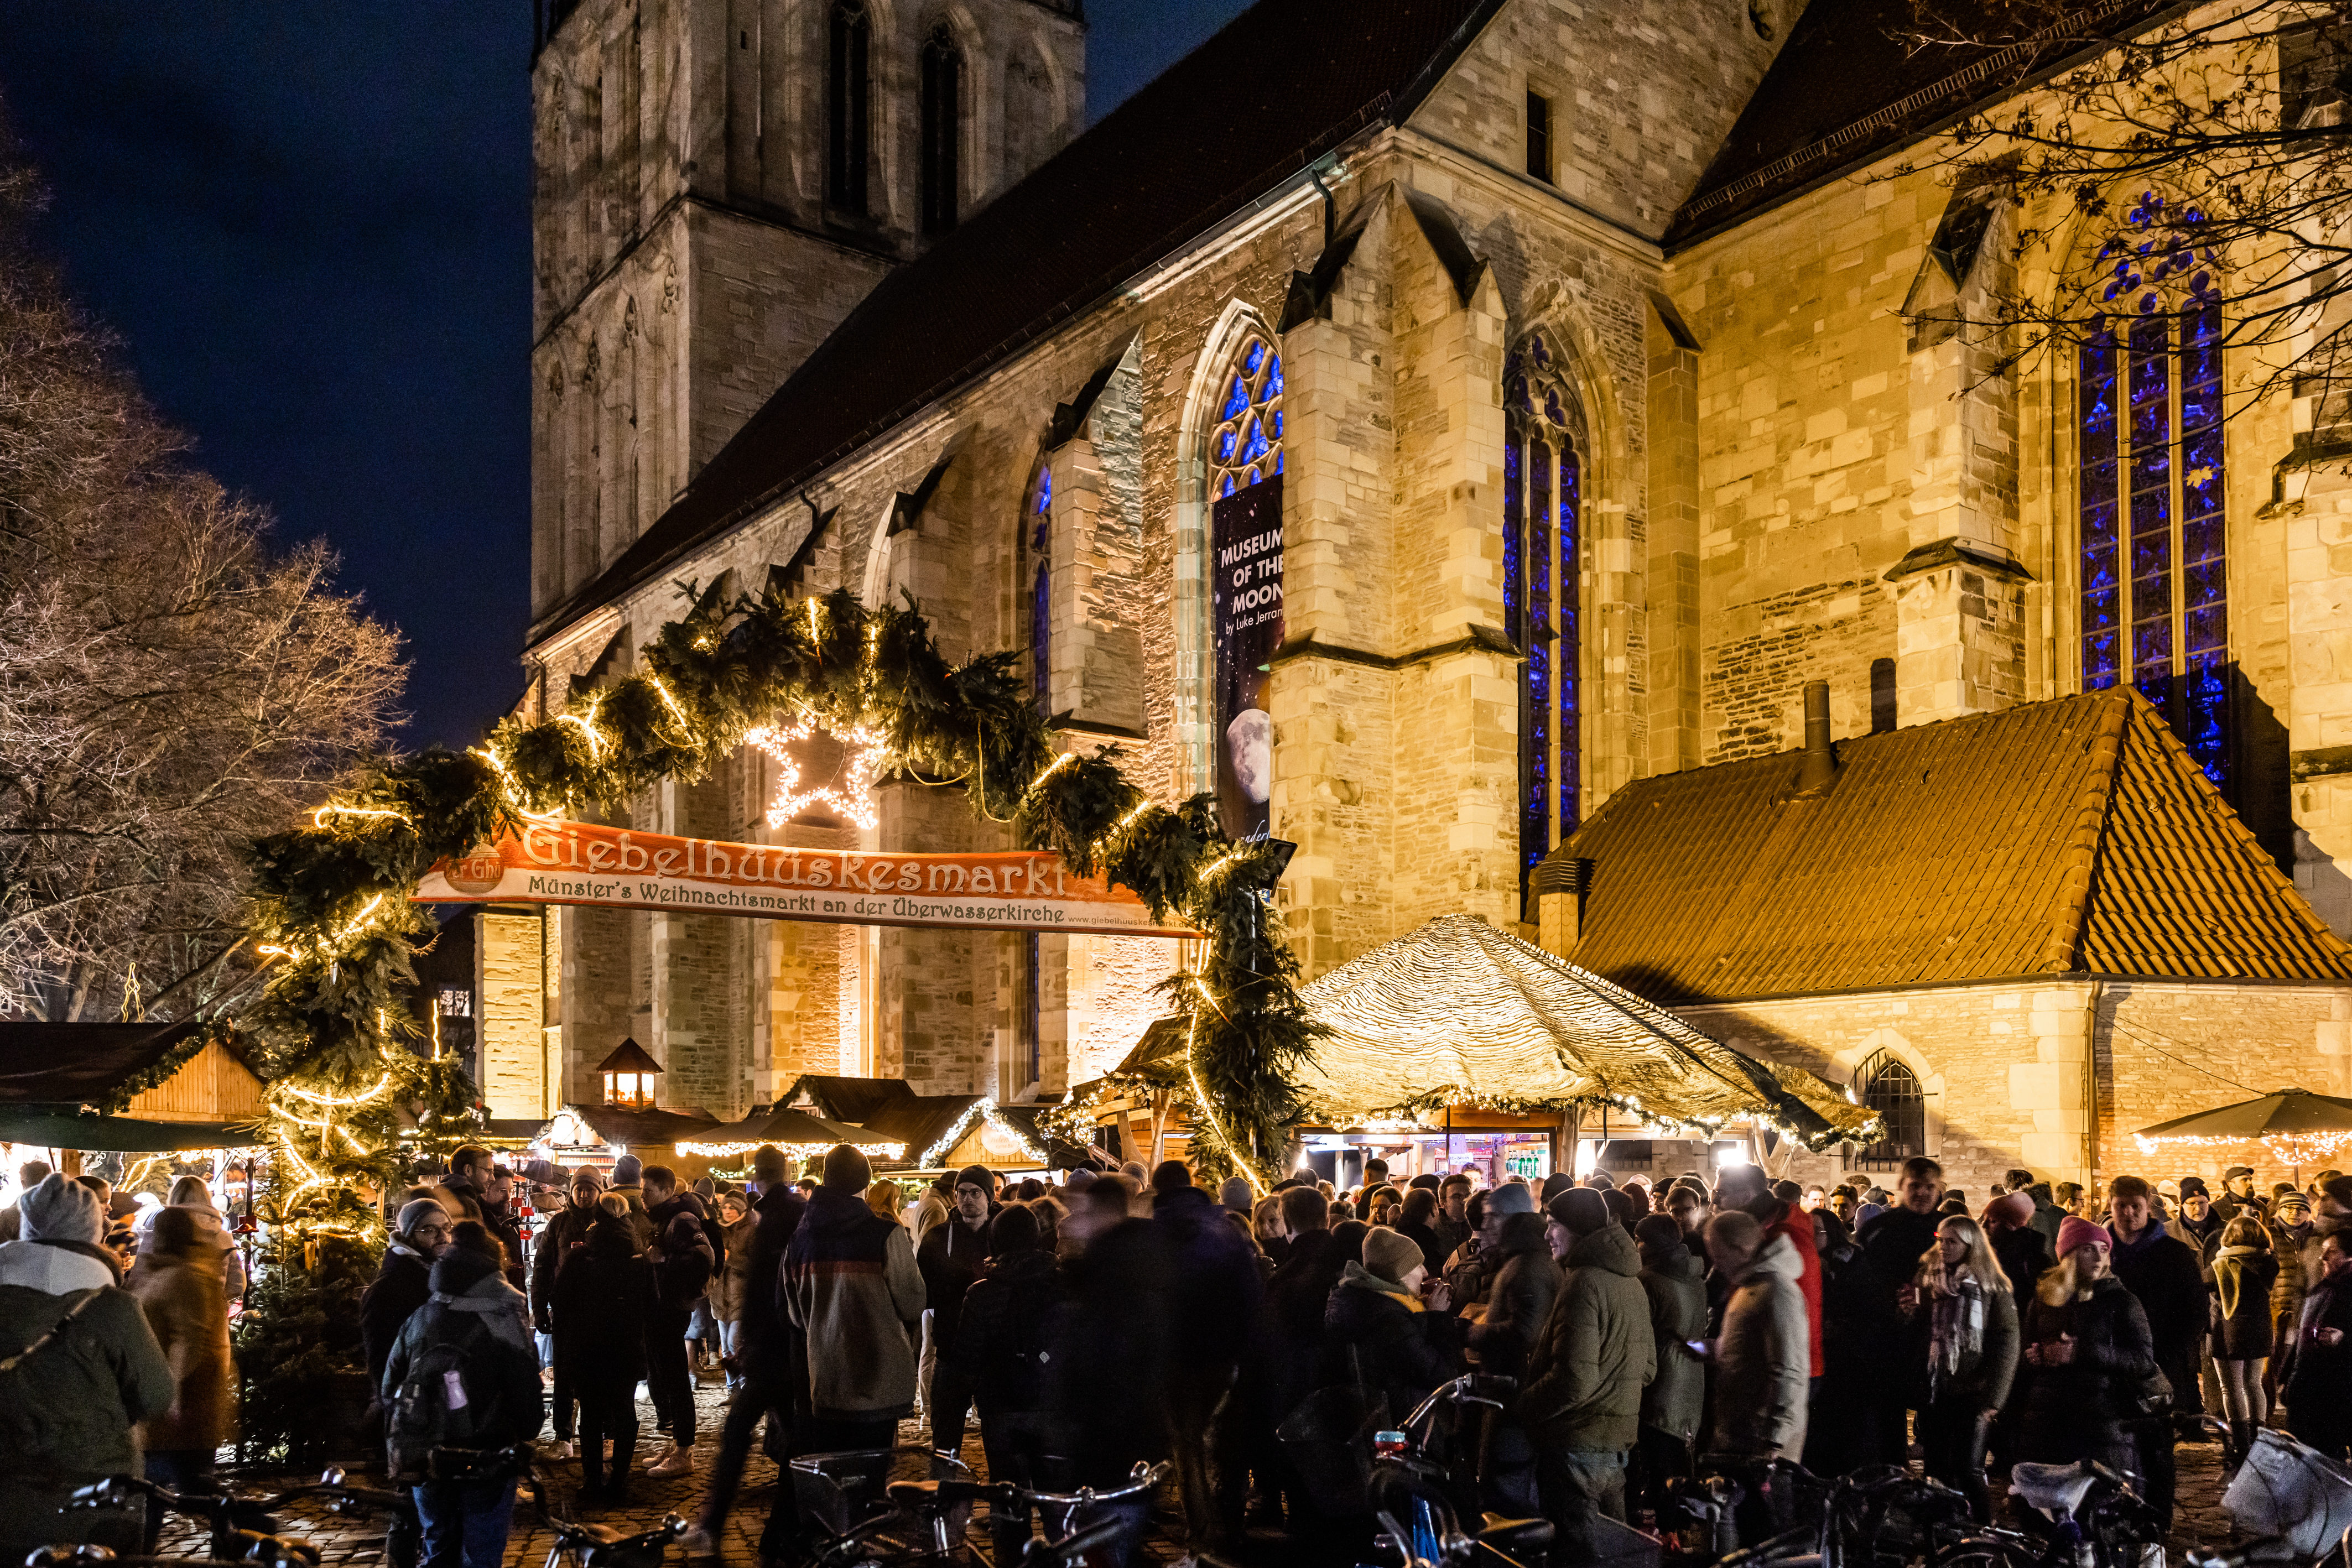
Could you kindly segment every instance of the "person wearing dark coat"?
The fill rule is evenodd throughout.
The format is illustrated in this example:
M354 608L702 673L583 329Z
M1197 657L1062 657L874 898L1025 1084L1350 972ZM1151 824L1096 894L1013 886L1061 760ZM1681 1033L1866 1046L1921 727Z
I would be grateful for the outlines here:
M1442 1260L1447 1254L1433 1223L1438 1210L1438 1194L1431 1188L1416 1186L1405 1193L1402 1214L1395 1226L1399 1233L1412 1240L1422 1250L1424 1259ZM1433 1267L1442 1267L1442 1261Z
M2306 1293L2287 1354L2287 1367L2281 1380L2286 1409L2285 1427L2296 1438L2334 1459L2343 1461L2352 1442L2352 1230L2337 1230L2325 1237L2318 1260L2324 1273Z
M1922 1155L1906 1161L1897 1184L1896 1205L1875 1216L1858 1229L1860 1246L1886 1297L1890 1321L1908 1300L1920 1258L1934 1245L1945 1189L1939 1164ZM1903 1356L1883 1387L1876 1427L1881 1448L1874 1458L1884 1463L1904 1464L1907 1454L1906 1412L1924 1410L1927 1398L1925 1323L1915 1317L1900 1332L1906 1343Z
M1600 1193L1589 1187L1560 1192L1548 1209L1548 1240L1565 1270L1557 1298L1528 1357L1527 1374L1513 1408L1535 1442L1541 1511L1556 1526L1559 1549L1572 1562L1588 1560L1598 1552L1598 1517L1624 1519L1624 1465L1638 1436L1641 1394L1656 1372L1647 1296L1639 1281L1640 1259L1631 1236L1612 1219Z
M1651 1213L1637 1220L1634 1235L1642 1263L1640 1280L1648 1301L1657 1371L1643 1390L1634 1455L1640 1487L1662 1528L1675 1517L1666 1488L1671 1479L1692 1475L1692 1445L1704 1413L1706 1370L1704 1359L1688 1345L1706 1337L1707 1308L1703 1269L1684 1245L1678 1225L1669 1214Z
M625 1198L602 1197L583 1243L567 1251L551 1282L547 1301L557 1380L577 1397L583 1485L587 1494L617 1500L625 1497L637 1432L633 1390L647 1371L646 1343L658 1305L653 1265L637 1249L638 1226ZM614 1445L609 1472L602 1456L606 1438Z
M657 1166L645 1168L643 1181L655 1241L646 1253L654 1267L657 1299L646 1330L647 1385L659 1422L670 1431L673 1447L646 1468L648 1476L667 1477L691 1473L697 1419L694 1379L686 1339L696 1302L703 1297L721 1261L712 1237L717 1228L699 1195L679 1188L670 1169Z
M2211 1304L2200 1260L2195 1249L2171 1235L2152 1212L2153 1189L2144 1178L2123 1174L2109 1184L2113 1272L2138 1299L2147 1318L2158 1366L2170 1386L2170 1402L2164 1410L2142 1412L2131 1425L2146 1481L2144 1496L2169 1528L2177 1485L2175 1458L2176 1419L2201 1416L2203 1408L2200 1376L2208 1344Z
M1328 1533L1276 1435L1280 1425L1323 1381L1329 1356L1325 1333L1326 1307L1346 1261L1328 1226L1329 1207L1316 1188L1307 1185L1276 1194L1288 1249L1265 1286L1242 1388L1248 1403L1250 1463L1269 1492L1277 1494L1294 1535Z
M989 1476L1041 1485L1046 1469L1045 1409L1047 1333L1064 1294L1054 1255L1044 1248L1041 1227L1033 1209L1016 1205L1002 1208L989 1226L990 1260L982 1275L962 1294L950 1351L978 1409ZM1017 1563L1031 1535L1029 1510L1025 1505L991 1507L991 1523L997 1563Z
M1507 1215L1488 1255L1492 1276L1485 1315L1468 1330L1468 1344L1479 1357L1479 1372L1517 1380L1525 1375L1528 1357L1545 1326L1561 1283L1561 1272L1546 1239L1544 1217L1532 1212ZM1486 1411L1480 1473L1485 1479L1486 1505L1492 1511L1517 1517L1532 1515L1538 1506L1535 1447L1526 1429L1508 1411Z
M1822 1272L1824 1366L1815 1410L1810 1412L1802 1464L1817 1475L1836 1476L1875 1462L1885 1450L1878 1427L1887 1403L1884 1390L1895 1375L1902 1335L1893 1295L1839 1216L1823 1208L1812 1214Z
M772 1448L782 1453L797 1406L806 1407L805 1351L778 1292L784 1255L808 1205L792 1183L789 1159L773 1145L761 1145L752 1156L753 1229L742 1271L746 1285L738 1304L736 1365L739 1385L730 1400L719 1445L696 1524L683 1542L689 1562L716 1560L726 1520L735 1500L761 1418L768 1420ZM790 1487L780 1488L759 1548L763 1561L785 1558L796 1511Z
M2090 1458L2120 1471L2139 1469L2137 1453L2125 1426L2135 1418L2139 1395L2158 1372L2154 1341L2139 1300L2109 1271L2112 1239L2104 1227L2071 1215L2061 1231L2061 1258L2027 1307L2021 1326L2022 1359L2031 1376L2019 1421L2016 1458L2038 1463L2066 1464Z
M1372 1228L1364 1238L1364 1261L1346 1264L1328 1299L1325 1317L1326 1340L1339 1354L1327 1375L1333 1382L1356 1384L1386 1400L1391 1422L1402 1422L1438 1385L1458 1375L1462 1344L1461 1322L1445 1310L1451 1299L1441 1283L1425 1298L1422 1288L1428 1270L1417 1246L1391 1228Z
M952 1211L925 1234L917 1248L917 1263L924 1282L928 1330L935 1356L928 1400L935 1453L958 1453L973 1396L969 1376L954 1359L959 1314L963 1295L986 1270L990 1255L992 1175L984 1166L971 1166L958 1173L951 1193Z
M566 1206L551 1216L541 1233L530 1261L529 1288L534 1327L541 1334L550 1333L551 1291L559 1265L571 1251L583 1244L597 1214L597 1202L603 1192L603 1178L593 1166L583 1166L572 1176L566 1190ZM552 1428L563 1458L575 1439L577 1400L562 1376L557 1375L551 1395Z
M1216 1551L1239 1538L1246 1498L1244 1401L1229 1398L1255 1318L1265 1282L1255 1248L1224 1218L1221 1207L1193 1184L1186 1166L1170 1160L1153 1173L1153 1224L1167 1232L1177 1271L1177 1299L1172 1307L1169 1400L1171 1441L1192 1551Z
M436 1200L419 1198L403 1207L376 1276L362 1295L360 1307L362 1341L373 1390L380 1389L392 1348L407 1319L426 1301L431 1292L429 1279L432 1263L448 1248L454 1226L445 1207Z
M2273 1348L2273 1326L2270 1299L2280 1270L2266 1226L2251 1215L2242 1214L2226 1224L2211 1263L2212 1289L2217 1307L2210 1346L2230 1430L2229 1461L2242 1461L2267 1414L2265 1375Z

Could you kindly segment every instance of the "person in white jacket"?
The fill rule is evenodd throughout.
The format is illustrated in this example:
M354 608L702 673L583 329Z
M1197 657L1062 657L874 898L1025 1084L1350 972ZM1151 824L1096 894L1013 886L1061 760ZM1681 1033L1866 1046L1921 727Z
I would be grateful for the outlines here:
M1727 1209L1710 1220L1706 1238L1713 1265L1733 1283L1715 1352L1717 1377L1714 1422L1707 1450L1727 1461L1799 1460L1804 1444L1811 1372L1809 1320L1800 1281L1802 1262L1786 1237L1765 1239L1756 1219L1741 1211Z

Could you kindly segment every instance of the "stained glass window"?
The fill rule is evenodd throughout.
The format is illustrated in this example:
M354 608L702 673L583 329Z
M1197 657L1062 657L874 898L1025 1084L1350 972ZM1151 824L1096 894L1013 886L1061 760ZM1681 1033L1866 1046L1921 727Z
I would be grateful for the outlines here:
M2106 246L2101 260L2112 266L2104 295L2119 319L2078 350L2079 480L2079 651L2082 688L2103 690L2126 679L2161 712L2218 788L2230 784L2231 722L2221 363L2221 322L2200 215L2150 191L2129 210L2127 229Z
M1225 370L1217 396L1216 424L1211 434L1208 455L1209 497L1215 501L1283 472L1284 375L1280 352L1265 338L1254 334L1246 340Z
M1051 564L1052 482L1049 467L1039 465L1018 533L1024 582L1033 694L1042 713L1050 718L1051 636Z
M831 14L829 44L827 201L836 209L862 215L866 212L869 124L869 66L870 23L865 0L838 0Z
M1580 821L1580 524L1583 508L1577 405L1553 346L1538 332L1506 359L1505 383L1507 440L1504 462L1504 559L1505 631L1526 654L1519 699L1518 823L1523 891L1528 873Z
M963 57L951 30L944 21L937 26L922 48L919 113L920 152L920 212L922 233L940 235L954 228L959 219L959 142L961 122L961 104Z

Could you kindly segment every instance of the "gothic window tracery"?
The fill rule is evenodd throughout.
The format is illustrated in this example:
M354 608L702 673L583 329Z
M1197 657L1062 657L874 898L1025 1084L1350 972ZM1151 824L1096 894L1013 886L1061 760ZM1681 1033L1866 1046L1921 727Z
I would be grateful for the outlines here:
M1253 334L1243 342L1223 377L1209 445L1209 494L1213 501L1283 472L1284 373L1280 353L1262 336Z
M1543 332L1536 332L1506 360L1504 377L1507 438L1504 482L1504 584L1506 632L1525 655L1519 697L1518 810L1522 889L1534 866L1580 821L1581 744L1580 670L1581 417L1558 350Z
M829 21L827 202L835 208L859 216L866 214L870 112L870 18L865 0L835 0Z
M930 235L943 235L955 227L959 217L959 139L961 131L963 55L948 23L940 23L923 46L920 61L920 210L922 232Z
M1879 1050L1864 1061L1857 1070L1853 1084L1864 1105L1881 1115L1884 1132L1880 1141L1861 1148L1854 1164L1866 1169L1895 1169L1906 1159L1927 1153L1925 1097L1922 1085L1911 1068L1886 1050Z
M2101 251L2108 324L2078 350L2080 645L2081 686L2096 691L2128 680L2164 716L2216 787L2229 788L2231 737L2221 393L2221 321L2212 252L2200 244L2201 215L2193 208L2170 208L2163 195L2147 191L2126 214L2129 226Z

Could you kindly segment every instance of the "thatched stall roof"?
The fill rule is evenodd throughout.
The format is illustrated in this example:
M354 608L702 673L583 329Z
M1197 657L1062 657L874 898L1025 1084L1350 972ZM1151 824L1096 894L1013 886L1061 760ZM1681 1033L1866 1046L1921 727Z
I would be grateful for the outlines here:
M1659 1125L1710 1128L1751 1116L1816 1146L1867 1136L1874 1117L1837 1086L1803 1069L1759 1061L1717 1041L1663 1009L1465 914L1441 916L1301 988L1310 1016L1332 1031L1316 1044L1297 1079L1311 1121L1339 1127L1419 1115L1450 1104L1527 1112L1614 1106ZM1155 1021L1109 1079L1181 1088L1188 1027L1181 1018Z
M1465 1103L1524 1111L1612 1106L1660 1125L1712 1127L1754 1116L1817 1145L1860 1134L1874 1118L1834 1086L1809 1073L1760 1062L1706 1036L1670 1012L1467 915L1443 915L1301 988L1311 1015L1329 1030L1303 1065L1297 1083L1313 1115L1339 1125Z

